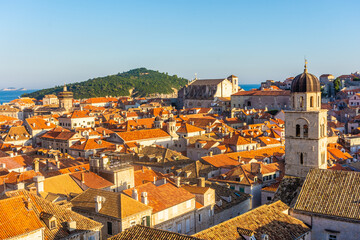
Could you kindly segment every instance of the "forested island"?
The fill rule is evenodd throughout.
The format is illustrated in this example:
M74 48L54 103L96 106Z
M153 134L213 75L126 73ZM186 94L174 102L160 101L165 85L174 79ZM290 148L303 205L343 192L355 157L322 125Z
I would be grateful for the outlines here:
M73 91L75 99L95 97L116 96L125 96L144 97L156 94L169 94L174 92L174 90L178 90L185 85L188 81L187 79L178 77L175 75L170 76L168 73L162 73L158 71L150 70L143 68L138 68L129 71L112 75L90 79L86 81L68 84L67 85L68 91ZM40 99L46 95L51 94L57 94L63 90L63 86L56 86L56 87L39 90L31 93L26 93L21 96L24 97L30 97Z

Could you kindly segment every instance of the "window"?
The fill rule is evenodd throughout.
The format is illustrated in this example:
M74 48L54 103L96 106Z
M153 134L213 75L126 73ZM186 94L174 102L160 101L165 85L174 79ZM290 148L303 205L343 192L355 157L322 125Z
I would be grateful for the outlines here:
M150 216L146 216L146 226L150 227Z
M303 165L303 153L300 153L300 164Z
M337 235L331 234L328 235L328 240L337 240Z
M311 96L310 99L310 107L314 107L313 100L314 102L313 96Z
M304 104L304 99L301 95L300 100L300 107L303 108Z
M296 126L296 137L300 137L300 126L298 123Z
M112 222L107 222L107 233L108 235L112 235L113 233L112 226Z
M185 220L186 229L186 233L189 233L190 231L190 218L189 218Z
M267 196L267 201L271 201L272 197L271 199L271 196Z
M136 225L136 221L134 220L130 222L130 226L132 226Z
M56 221L54 220L53 219L50 223L50 229L52 229L56 228Z
M239 191L244 193L244 189L245 188L241 187L240 186Z
M89 235L88 240L95 240L95 236L90 236Z
M307 138L308 136L308 125L304 125L303 128L303 136Z
M201 222L201 214L199 214L199 220L197 221Z
M146 216L144 216L143 218L142 216L141 225L146 226Z
M182 228L182 224L180 223L178 223L177 226L177 232L180 233L181 233Z

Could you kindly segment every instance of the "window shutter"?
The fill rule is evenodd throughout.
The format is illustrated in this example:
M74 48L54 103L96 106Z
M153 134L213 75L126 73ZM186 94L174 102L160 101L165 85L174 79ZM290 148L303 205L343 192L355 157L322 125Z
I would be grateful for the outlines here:
M150 216L146 216L146 226L150 227Z

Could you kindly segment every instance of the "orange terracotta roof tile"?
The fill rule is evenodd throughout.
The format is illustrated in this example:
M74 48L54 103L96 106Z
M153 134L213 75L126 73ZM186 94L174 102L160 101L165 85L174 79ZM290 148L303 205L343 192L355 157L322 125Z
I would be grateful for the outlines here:
M33 210L27 210L25 202L28 200L24 198L26 197L20 196L16 197L0 200L0 209L3 209L0 212L0 239L8 239L17 237L30 233L30 232L44 228L43 224L36 215Z
M201 128L191 125L187 123L183 123L185 124L182 124L180 128L177 131L177 133L189 133L200 132L204 132L205 130Z
M161 129L148 129L144 130L139 130L128 132L119 132L116 134L126 142L131 141L135 141L145 139L162 138L166 137L170 137L170 135L168 133Z
M275 155L281 155L285 154L285 147L283 146L278 146L280 147L265 148L256 150L237 152L222 154L211 156L202 157L203 160L216 167L231 168L236 166L240 164L238 159L241 158L241 161L245 161L253 159L261 159Z
M153 207L153 213L155 213L171 207L189 200L195 198L195 196L184 189L183 188L179 188L170 183L162 184L164 185L157 186L152 183L147 183L136 187L139 195L138 199L141 199L141 192L147 192L148 196L148 202L149 200L148 206ZM132 188L130 189L124 190L124 193L129 196L132 196Z
M70 174L71 177L79 181L80 183L80 187L84 189L82 185L83 184L88 187L90 188L97 189L101 189L109 187L114 185L114 184L110 182L96 174L92 172L78 172Z
M154 179L159 180L164 178L164 176L160 173L154 171L145 167L142 167L142 170L140 170L134 171L134 173L135 187L136 187L149 182L154 182Z
M71 149L86 151L84 150L100 149L110 148L109 149L115 148L115 144L103 140L97 139L85 139L84 141L80 140L75 143L71 146L70 145L70 149Z
M31 118L24 119L28 124L32 130L36 130L51 129L55 128L56 126L55 124L48 122L41 118L35 117Z

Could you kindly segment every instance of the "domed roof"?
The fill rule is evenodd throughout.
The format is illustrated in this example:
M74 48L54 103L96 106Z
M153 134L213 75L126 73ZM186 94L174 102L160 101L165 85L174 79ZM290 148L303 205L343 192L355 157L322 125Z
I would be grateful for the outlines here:
M319 92L321 91L320 87L320 83L317 77L312 74L308 73L307 68L306 66L307 62L305 62L305 68L303 73L298 75L293 79L291 87L291 92Z

